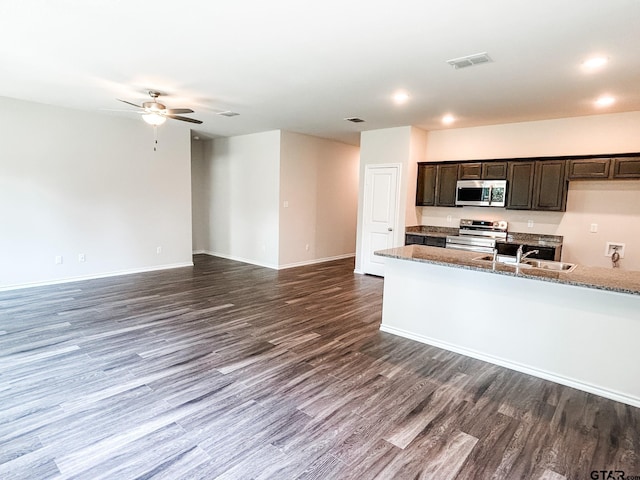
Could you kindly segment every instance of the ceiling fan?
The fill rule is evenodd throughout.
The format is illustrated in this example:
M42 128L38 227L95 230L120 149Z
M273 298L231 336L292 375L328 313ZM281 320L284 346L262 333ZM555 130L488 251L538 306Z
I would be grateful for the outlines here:
M193 110L186 108L177 108L169 109L163 104L158 102L157 100L161 93L153 90L149 90L148 93L152 99L152 101L143 102L142 105L138 105L129 101L118 99L117 100L132 106L142 109L140 112L144 121L151 125L157 126L163 124L167 118L198 124L202 124L203 122L199 120L185 117L178 114L183 114L194 113Z

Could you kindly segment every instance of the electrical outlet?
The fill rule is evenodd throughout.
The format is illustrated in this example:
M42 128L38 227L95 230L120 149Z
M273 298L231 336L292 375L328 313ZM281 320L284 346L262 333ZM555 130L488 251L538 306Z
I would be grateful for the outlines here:
M309 251L310 246L308 245L310 244L306 244L305 246L305 250L308 251Z
M78 253L78 262L82 262L81 263L86 261L86 258L84 253L80 253L79 255Z
M620 258L624 258L625 248L625 244L620 242L607 242L605 248L605 256L611 257L616 250L620 257Z
M157 246L156 251L157 254L161 254L162 252L162 248L161 246Z
M527 227L529 228L533 228L534 226L534 221L530 219L529 219L527 223Z
M452 221L452 217L451 215L447 215L446 220L449 223L453 222Z
M289 203L286 199L283 203L283 208L287 208L289 207Z
M59 255L57 256L55 256L55 264L63 264L63 256Z
M598 231L598 224L594 223L593 222L590 226L590 232L593 233L597 233Z

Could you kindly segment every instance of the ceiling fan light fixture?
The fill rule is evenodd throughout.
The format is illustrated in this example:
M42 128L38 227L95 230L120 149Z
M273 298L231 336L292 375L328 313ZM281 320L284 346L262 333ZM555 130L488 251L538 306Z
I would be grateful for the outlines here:
M166 117L161 115L157 113L148 113L142 115L143 120L147 123L151 125L158 126L164 124L166 121Z

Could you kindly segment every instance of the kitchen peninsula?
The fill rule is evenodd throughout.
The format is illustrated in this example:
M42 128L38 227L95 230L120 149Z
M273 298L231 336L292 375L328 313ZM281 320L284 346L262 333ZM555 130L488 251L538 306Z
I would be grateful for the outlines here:
M385 280L381 330L476 358L639 407L640 401L640 272L581 266L569 272L517 267L510 265L479 260L479 253L413 245L375 252L385 258Z

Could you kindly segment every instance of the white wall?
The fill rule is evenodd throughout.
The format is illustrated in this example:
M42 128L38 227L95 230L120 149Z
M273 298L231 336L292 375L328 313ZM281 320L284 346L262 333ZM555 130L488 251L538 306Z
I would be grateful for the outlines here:
M353 146L312 136L281 131L280 191L280 227L279 266L283 267L348 256L355 254L356 218L357 210L359 149Z
M438 130L429 132L426 155L428 161L461 160L591 154L635 152L640 151L640 112L629 112L625 113L587 116L466 128Z
M208 235L209 235L208 223L209 209L207 181L209 168L208 163L205 159L205 151L206 141L198 140L192 140L191 147L191 174L192 208L192 247L193 253L203 253L208 249L209 241Z
M529 212L471 207L456 208L422 207L418 224L458 227L460 218L473 218L504 219L508 221L510 230L520 232L564 235L563 260L591 266L611 266L610 260L604 256L605 243L610 240L626 243L626 256L620 263L621 269L640 270L640 180L623 181L570 181L566 212ZM560 119L428 132L427 161L503 158L636 152L640 151L640 112L625 113ZM589 233L592 222L599 225L598 233ZM528 220L533 220L535 226L528 228ZM448 214L452 217L449 223L446 219Z
M211 254L274 268L278 267L279 243L279 190L280 134L279 130L205 141L203 173L206 177L202 201L207 203L203 211L208 211L203 242L209 242L204 250Z
M280 268L354 255L355 246L356 214L357 203L358 147L306 135L283 131L272 131L256 134L218 139L202 142L202 155L198 155L194 145L193 165L194 217L194 251L201 252L274 268Z
M399 226L396 232L395 245L402 245L404 241L404 226L416 224L415 197L417 162L424 161L424 155L426 144L427 132L411 126L366 131L361 133L357 229L356 252L356 271L360 273L362 260L362 224L365 169L367 165L392 164L401 164L399 196L401 203Z
M190 130L176 122L169 122L158 129L159 146L157 152L153 152L153 129L139 119L127 119L21 101L0 97L0 288L4 288L191 264ZM85 263L77 262L80 252L86 255ZM63 256L63 263L55 265L55 256ZM162 247L162 254L155 253L158 246Z

